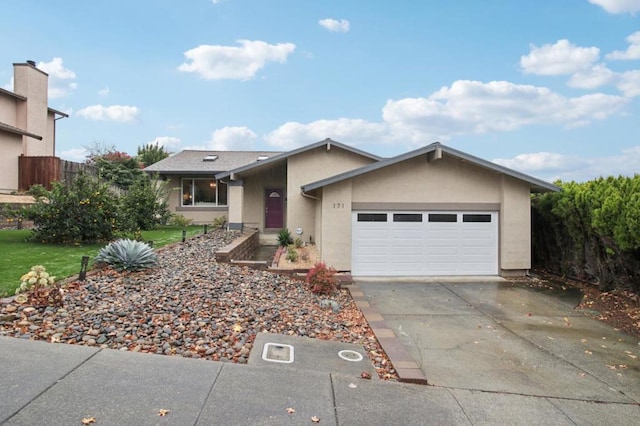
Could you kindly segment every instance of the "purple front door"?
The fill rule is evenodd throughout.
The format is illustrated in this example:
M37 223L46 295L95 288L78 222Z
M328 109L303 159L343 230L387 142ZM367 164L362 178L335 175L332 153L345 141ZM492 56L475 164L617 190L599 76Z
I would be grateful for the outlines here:
M266 189L265 210L265 228L282 228L284 223L283 219L284 215L283 189Z

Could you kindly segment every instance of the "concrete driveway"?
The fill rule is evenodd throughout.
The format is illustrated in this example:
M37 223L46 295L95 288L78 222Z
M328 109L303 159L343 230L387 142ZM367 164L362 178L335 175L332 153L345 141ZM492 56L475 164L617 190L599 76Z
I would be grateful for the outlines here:
M579 302L580 295L573 293L559 295L531 290L526 285L507 282L411 282L389 281L368 282L356 280L370 306L375 308L426 376L431 385L448 388L462 397L469 390L487 392L487 403L497 400L490 393L499 393L546 398L566 413L575 410L575 401L586 401L626 405L640 416L640 350L639 341L595 320L586 317L572 308Z

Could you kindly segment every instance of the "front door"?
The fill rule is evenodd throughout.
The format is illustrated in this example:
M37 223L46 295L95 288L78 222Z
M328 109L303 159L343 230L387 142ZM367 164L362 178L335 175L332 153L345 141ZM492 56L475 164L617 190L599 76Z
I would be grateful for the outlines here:
M284 224L283 217L284 219L284 210L283 189L266 189L265 210L265 228L282 228Z

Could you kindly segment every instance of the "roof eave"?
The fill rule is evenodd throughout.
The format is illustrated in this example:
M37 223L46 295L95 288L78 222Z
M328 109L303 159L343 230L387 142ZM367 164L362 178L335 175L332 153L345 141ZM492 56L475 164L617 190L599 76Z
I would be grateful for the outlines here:
M56 115L60 115L61 117L68 118L69 116L69 114L63 112L53 108L49 107L48 106L48 111L53 113Z
M315 190L324 186L339 182L348 179L413 158L430 153L439 149L448 154L496 172L510 176L530 184L532 189L536 192L559 192L560 188L552 184L542 180L471 155L443 145L439 141L407 153L401 154L397 156L353 170L345 172L335 176L301 186L301 190L305 193Z
M324 145L327 145L329 150L331 145L334 145L340 148L369 158L376 161L381 161L381 157L375 155L343 144L328 138L327 139L308 145L286 152L273 156L268 159L253 163L228 171L216 176L218 179L227 177L233 174L241 174L241 173L255 168L285 160L290 157L295 155L315 149Z
M18 135L30 137L39 140L43 140L43 137L39 135L26 131L10 125L3 123L0 122L0 130L3 130Z

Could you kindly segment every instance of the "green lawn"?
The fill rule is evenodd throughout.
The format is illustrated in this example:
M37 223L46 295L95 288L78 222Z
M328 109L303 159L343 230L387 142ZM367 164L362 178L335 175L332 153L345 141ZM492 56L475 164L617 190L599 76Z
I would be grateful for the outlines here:
M42 265L46 267L47 271L58 279L64 278L79 273L82 256L89 256L92 260L104 244L78 246L74 245L51 245L28 241L30 230L9 230L0 232L0 297L7 295L12 295L19 284L20 277L27 272L34 265ZM153 241L155 248L175 242L181 241L183 228L171 227L162 227L155 230L141 232L145 241ZM191 237L203 232L203 226L188 226L187 231L187 237Z

